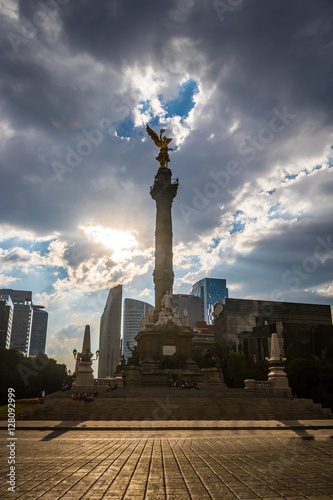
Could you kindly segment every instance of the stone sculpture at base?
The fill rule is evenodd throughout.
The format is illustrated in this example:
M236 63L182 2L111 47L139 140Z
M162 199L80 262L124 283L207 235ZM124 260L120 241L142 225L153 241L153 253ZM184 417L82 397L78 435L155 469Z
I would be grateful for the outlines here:
M163 298L160 311L156 322L146 323L138 334L135 339L137 342L140 355L140 366L144 368L155 368L163 356L178 353L182 354L188 368L199 370L191 356L192 339L194 335L191 327L183 325L180 320L178 309L177 307L173 308L171 299L173 299L169 291Z

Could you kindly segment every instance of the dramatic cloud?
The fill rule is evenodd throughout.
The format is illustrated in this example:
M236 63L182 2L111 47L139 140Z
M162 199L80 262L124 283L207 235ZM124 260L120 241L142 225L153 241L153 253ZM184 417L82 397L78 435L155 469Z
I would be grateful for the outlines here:
M332 105L333 10L330 0L288 0L226 2L190 0L173 0L167 3L111 0L52 1L10 0L0 3L1 44L0 107L1 224L0 233L0 286L32 290L35 302L45 305L50 314L47 353L73 365L71 350L78 347L86 324L91 324L94 349L98 347L99 320L110 287L123 282L125 296L153 302L153 261L155 205L149 194L158 165L155 159L157 149L144 130L147 123L158 132L163 126L168 137L173 137L170 168L181 183L173 207L175 292L188 293L193 282L205 276L226 278L231 296L333 304L332 149Z

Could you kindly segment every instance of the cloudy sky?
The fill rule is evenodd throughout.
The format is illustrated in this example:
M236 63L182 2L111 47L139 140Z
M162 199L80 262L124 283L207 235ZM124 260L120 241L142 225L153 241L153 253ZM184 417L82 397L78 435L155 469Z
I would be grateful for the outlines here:
M124 284L124 296L153 302L153 258L155 205L148 192L157 170L157 148L144 131L147 123L157 132L163 127L173 140L170 167L180 184L173 206L175 293L189 293L192 283L204 277L226 278L231 297L333 304L332 144L332 115L333 6L331 0L171 0L167 2L123 0L1 0L0 5L1 40L0 109L0 162L1 170L0 287L32 290L35 303L46 305L49 315L47 354L73 367L71 350L80 347L85 324L91 324L94 350L98 348L99 321L110 286Z

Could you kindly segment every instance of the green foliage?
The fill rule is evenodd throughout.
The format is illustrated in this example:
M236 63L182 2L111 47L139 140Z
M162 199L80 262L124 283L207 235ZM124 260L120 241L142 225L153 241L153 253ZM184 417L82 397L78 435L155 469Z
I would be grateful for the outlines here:
M207 368L213 365L211 361L213 357L214 362L214 366L221 367L222 359L223 355L222 348L219 343L213 342L205 349L199 346L194 344L192 347L192 358L200 368Z
M49 358L44 354L40 354L34 358L26 357L17 350L0 348L0 397L1 403L5 404L7 400L7 392L9 387L15 388L15 398L22 398L37 397L40 391L44 390L48 393L54 392L61 389L63 381L69 382L65 364L59 364L53 359Z
M231 351L229 354L227 361L227 372L229 380L232 382L232 387L237 388L244 387L244 380L246 377L246 363L247 365L246 358L244 352L237 352Z
M293 390L294 394L296 394L300 397L306 397L314 394L317 390L317 382L318 370L315 361L312 359L300 358L296 358L286 363L286 372L288 377L289 383Z
M268 361L264 360L260 360L255 363L253 361L247 360L245 374L245 379L266 380L268 376L269 370L269 366Z
M199 368L203 368L204 366L204 357L202 351L202 350L199 346L195 345L192 345L192 358L194 361L199 367Z
M15 406L15 412L16 414L21 413L28 409L33 408L33 405L30 403L16 403ZM0 407L0 416L7 416L8 414L8 405L5 405Z
M268 370L268 362L264 360L260 360L256 362L247 359L245 353L241 351L238 352L230 351L228 357L223 359L222 366L225 382L229 388L244 388L244 380L248 379L263 380L267 380Z
M296 349L291 345L287 349L286 354L287 360L285 366L285 370L287 374L290 386L294 395L311 399L333 409L333 344L322 351L321 356L307 355L309 356L300 355ZM269 370L269 365L267 361L261 360L255 363L247 359L243 352L229 352L229 356L223 359L222 366L225 381L228 387L233 388L245 387L243 381L247 379L266 380Z
M292 356L292 351L289 350L285 369L288 377L290 387L292 388L293 394L299 397L311 398L311 399L333 409L333 346L330 346L321 352L321 356L296 357L297 355Z

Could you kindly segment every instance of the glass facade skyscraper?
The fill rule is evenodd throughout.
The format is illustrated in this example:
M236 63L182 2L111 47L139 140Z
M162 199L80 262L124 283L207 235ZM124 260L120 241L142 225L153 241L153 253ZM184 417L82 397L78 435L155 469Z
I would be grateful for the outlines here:
M264 344L269 345L271 333L276 333L279 340L281 353L284 354L285 350L292 346L293 352L297 352L299 356L320 355L321 351L332 343L333 331L330 305L302 303L281 302L245 299L226 299L221 301L215 305L215 323L214 328L216 341L222 346L224 352L244 350L251 359L255 355L257 359L263 359L270 351L264 352Z
M214 324L214 304L219 301L225 298L228 298L228 289L226 286L226 279L210 278L205 278L195 283L192 287L191 295L201 297L204 301L204 319L206 323L211 325Z
M44 310L44 306L37 305L33 305L33 317L32 324L30 345L29 356L36 356L40 353L45 353L46 338L47 334L48 313Z
M134 339L140 330L140 325L139 323L142 313L145 317L148 309L149 308L155 309L151 304L138 300L126 298L124 301L123 320L123 331L122 352L126 360L132 355L131 350L127 347L127 342L132 350L136 344Z

